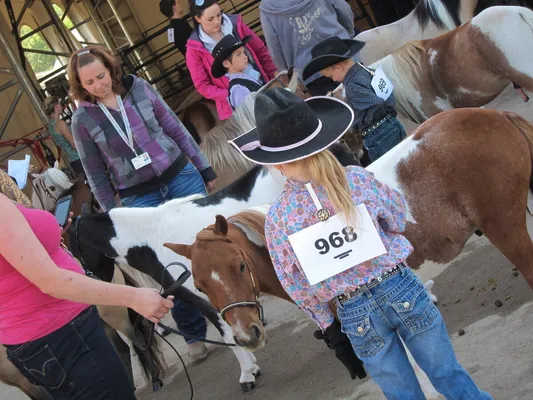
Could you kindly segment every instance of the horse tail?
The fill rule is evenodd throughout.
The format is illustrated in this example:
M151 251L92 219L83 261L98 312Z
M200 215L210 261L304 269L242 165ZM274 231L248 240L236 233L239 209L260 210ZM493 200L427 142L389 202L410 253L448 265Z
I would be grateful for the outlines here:
M429 22L434 23L438 28L443 29L451 30L461 25L460 12L461 0L420 0L414 10L414 14L420 26L424 29L426 28Z
M530 149L530 153L532 162L532 169L530 177L530 188L533 192L533 125L521 116L517 114L512 112L504 111L503 113L505 116L515 127L522 135L528 143Z

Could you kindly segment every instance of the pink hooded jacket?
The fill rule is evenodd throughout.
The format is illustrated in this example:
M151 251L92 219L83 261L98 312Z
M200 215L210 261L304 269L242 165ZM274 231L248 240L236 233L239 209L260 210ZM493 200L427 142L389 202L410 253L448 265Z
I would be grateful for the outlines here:
M196 90L206 98L211 99L215 101L218 114L221 120L228 119L232 114L232 109L228 101L229 80L225 75L221 78L214 78L211 73L211 68L214 58L204 46L199 37L196 28L187 42L186 62ZM251 54L264 82L268 82L273 78L277 69L270 56L267 48L260 38L244 23L240 15L227 15L236 29L239 39L249 35L253 37L246 45L247 49Z

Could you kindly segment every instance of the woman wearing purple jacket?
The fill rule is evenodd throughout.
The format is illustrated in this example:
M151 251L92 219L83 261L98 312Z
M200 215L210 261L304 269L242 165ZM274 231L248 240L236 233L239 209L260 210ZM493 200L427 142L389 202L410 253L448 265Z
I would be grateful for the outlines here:
M115 191L124 207L155 207L166 201L195 194L205 194L214 187L216 175L191 135L164 101L148 82L131 75L123 77L119 62L108 50L95 46L89 46L75 52L69 60L68 73L72 96L80 103L72 119L72 127L75 144L92 190L102 209L106 211L116 206ZM176 301L172 313L179 328L190 335L189 352L193 359L204 358L207 354L205 344L196 340L205 338L206 330L205 320L198 309Z

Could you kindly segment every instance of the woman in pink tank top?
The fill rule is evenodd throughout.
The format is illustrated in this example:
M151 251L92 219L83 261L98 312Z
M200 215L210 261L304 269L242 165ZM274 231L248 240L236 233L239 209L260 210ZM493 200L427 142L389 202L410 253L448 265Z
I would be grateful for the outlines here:
M73 257L61 247L61 230L54 216L48 212L30 209L14 204L5 196L0 194L0 318L0 343L6 347L8 358L14 365L31 383L44 387L54 399L135 399L132 383L105 333L96 308L89 305L122 306L131 308L156 324L173 306L171 299L163 299L154 289L130 287L103 282L85 276L82 269Z

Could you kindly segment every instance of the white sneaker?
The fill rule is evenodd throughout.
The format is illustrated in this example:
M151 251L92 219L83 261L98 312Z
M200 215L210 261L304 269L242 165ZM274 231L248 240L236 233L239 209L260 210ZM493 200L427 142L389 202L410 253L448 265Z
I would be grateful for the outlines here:
M188 352L189 356L193 361L197 361L205 359L208 355L207 347L206 347L205 343L201 342L195 342L188 344Z

